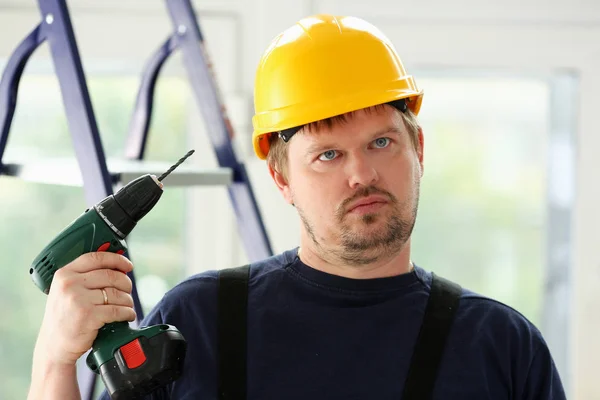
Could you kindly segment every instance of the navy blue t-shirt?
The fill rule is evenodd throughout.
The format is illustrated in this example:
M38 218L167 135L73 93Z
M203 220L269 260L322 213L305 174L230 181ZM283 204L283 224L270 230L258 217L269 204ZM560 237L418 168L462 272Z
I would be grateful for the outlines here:
M394 277L363 280L340 277L316 270L300 262L295 249L251 265L248 301L248 341L247 376L248 400L262 399L311 400L359 399L400 400L413 349L424 314L431 285L431 274L416 265L412 272ZM559 376L542 335L526 318L506 305L464 290L442 359L434 392L434 399L454 400L515 399L566 399ZM143 321L144 326L165 323L174 325L182 332L188 344L183 375L167 388L155 392L147 399L217 400L217 271L211 271L190 277L172 289ZM101 399L109 399L105 392Z

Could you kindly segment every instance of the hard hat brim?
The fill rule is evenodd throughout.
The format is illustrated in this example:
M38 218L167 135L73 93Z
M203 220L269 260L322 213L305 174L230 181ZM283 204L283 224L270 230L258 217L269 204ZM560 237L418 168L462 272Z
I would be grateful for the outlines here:
M283 109L271 111L267 113L254 115L253 125L262 127L253 131L253 147L258 158L263 160L267 157L270 146L269 136L274 133L286 129L305 125L310 123L381 104L385 104L394 100L408 99L408 107L415 115L419 113L422 101L423 91L416 89L411 77L407 76L402 88L392 89L368 93L361 93L351 98L345 97L314 104L298 105L293 106L293 112Z

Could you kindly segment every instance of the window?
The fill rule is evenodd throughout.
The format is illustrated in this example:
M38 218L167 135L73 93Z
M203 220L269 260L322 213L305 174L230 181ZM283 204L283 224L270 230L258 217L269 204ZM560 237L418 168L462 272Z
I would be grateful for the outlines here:
M501 301L515 308L541 328L543 312L543 285L545 276L547 215L548 152L550 139L551 88L547 80L512 77L464 77L426 74L418 83L426 91L420 116L425 138L425 165L421 191L421 202L413 242L413 259L420 265L457 281L467 288Z
M418 83L426 92L420 117L425 137L425 165L421 191L421 202L413 239L413 258L419 265L461 283L464 287L507 304L523 314L543 332L567 391L570 377L569 328L571 305L571 216L574 202L575 174L575 126L577 118L577 77L567 73L537 76L509 76L469 73L469 77L448 71L413 72L420 77Z

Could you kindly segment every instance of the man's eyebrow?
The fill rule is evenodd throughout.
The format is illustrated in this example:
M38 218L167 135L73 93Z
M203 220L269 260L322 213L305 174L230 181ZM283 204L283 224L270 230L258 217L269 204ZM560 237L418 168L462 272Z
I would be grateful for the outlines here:
M307 150L306 153L310 155L313 154L319 154L328 150L334 149L337 146L333 143L328 142L324 144L317 143L310 145Z
M390 126L392 127L387 127L375 132L372 136L373 139L381 136L388 133L392 133L403 134L405 130L403 130L397 126Z
M332 141L328 141L323 143L315 143L309 146L307 150L306 149L306 154L319 154L328 150L334 149L338 146ZM370 138L374 139L380 137L385 134L390 133L394 133L401 134L405 132L397 126L390 126L392 127L387 127L379 130L373 133Z

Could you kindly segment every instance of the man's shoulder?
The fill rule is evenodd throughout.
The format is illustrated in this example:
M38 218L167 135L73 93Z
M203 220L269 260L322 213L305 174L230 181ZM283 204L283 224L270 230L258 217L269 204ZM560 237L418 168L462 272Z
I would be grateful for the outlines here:
M495 327L505 327L515 329L519 332L541 337L541 333L532 321L521 312L515 308L500 300L477 293L468 289L464 289L461 301L464 305L465 311L492 328Z
M443 373L448 379L456 381L456 376L463 376L461 371L477 371L472 374L484 373L487 389L500 392L509 381L513 395L520 398L531 396L548 399L564 399L565 395L549 348L541 332L531 320L514 307L504 302L463 287L459 304L447 346L449 360ZM421 277L424 287L431 288L431 273L421 273Z
M174 302L179 304L184 298L186 303L192 301L201 301L210 297L214 297L218 288L219 270L207 270L187 277L167 292L162 301L164 306ZM296 249L283 252L269 257L265 259L248 264L250 271L250 282L263 279L278 271L282 271L286 265L293 261L296 253Z
M542 334L535 324L527 317L515 308L502 301L479 293L467 287L463 287L459 281L448 279L462 286L462 292L455 322L468 332L484 334L491 339L517 341L530 341L535 346L545 343ZM432 274L421 269L417 273L430 291Z
M546 346L542 333L534 323L520 311L504 302L494 298L483 295L469 289L464 289L460 301L458 320L470 325L473 333L497 343L503 343L511 348L524 346L529 347L534 352L541 346Z

